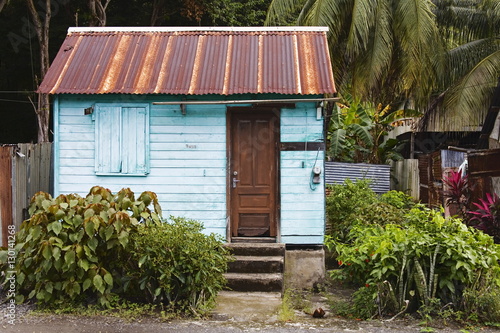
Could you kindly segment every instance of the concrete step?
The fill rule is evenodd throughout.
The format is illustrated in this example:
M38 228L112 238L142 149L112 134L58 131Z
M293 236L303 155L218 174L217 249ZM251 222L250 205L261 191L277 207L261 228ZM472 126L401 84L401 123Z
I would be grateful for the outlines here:
M285 244L277 243L229 243L225 245L232 250L232 254L236 256L280 256L284 257L285 253Z
M283 286L283 274L271 273L226 273L225 276L228 282L226 288L229 290L245 292L252 292L256 291L263 292L282 292Z
M228 272L235 273L283 273L284 267L284 260L283 256L235 256L235 261L229 263Z

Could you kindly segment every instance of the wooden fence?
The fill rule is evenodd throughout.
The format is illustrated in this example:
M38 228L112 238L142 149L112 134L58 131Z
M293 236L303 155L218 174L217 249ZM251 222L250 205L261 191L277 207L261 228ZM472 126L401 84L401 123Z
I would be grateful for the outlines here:
M0 147L0 236L0 246L6 246L7 242L7 229L9 225L14 225L16 232L24 219L28 218L28 207L32 196L39 191L51 192L51 167L52 143L42 143L40 144L28 144L6 145Z
M404 160L392 162L392 170L391 189L401 191L413 197L414 199L419 200L420 196L419 163L418 159L406 159Z

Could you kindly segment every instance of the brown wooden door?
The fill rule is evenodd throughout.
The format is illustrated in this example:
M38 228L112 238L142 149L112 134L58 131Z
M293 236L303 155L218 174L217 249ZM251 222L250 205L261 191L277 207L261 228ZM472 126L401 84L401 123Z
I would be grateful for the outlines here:
M267 111L256 108L230 108L230 115L230 164L229 177L231 232L233 237L241 237L276 236L277 204L277 151L279 135L279 116L271 110Z

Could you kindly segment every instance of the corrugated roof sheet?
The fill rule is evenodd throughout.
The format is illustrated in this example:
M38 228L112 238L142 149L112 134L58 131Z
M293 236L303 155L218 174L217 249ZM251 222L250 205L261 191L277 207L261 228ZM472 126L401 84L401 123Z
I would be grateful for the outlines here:
M39 92L53 94L98 94L117 93L140 94L188 94L195 95L212 94L271 93L304 95L334 93L335 89L325 29L308 27L247 29L192 29L181 30L177 28L108 28L71 28L64 42L39 88Z
M352 181L366 179L370 180L371 182L369 186L375 193L384 193L390 191L390 177L391 165L354 163L329 162L325 162L325 184L343 184L345 179L349 179Z

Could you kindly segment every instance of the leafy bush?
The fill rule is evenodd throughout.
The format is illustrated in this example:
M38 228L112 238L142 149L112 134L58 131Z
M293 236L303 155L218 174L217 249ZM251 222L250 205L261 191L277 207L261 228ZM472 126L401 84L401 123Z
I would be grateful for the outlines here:
M216 295L225 286L225 280L223 274L227 269L229 254L219 237L213 235L205 235L201 232L203 228L202 224L193 220L172 217L170 222L139 229L137 234L132 235L132 247L130 251L132 255L132 261L136 263L138 267L130 273L149 302L161 302L173 305L183 310L202 311L213 305Z
M19 287L18 301L22 302L26 299L35 299L44 304L96 297L100 304L107 304L116 279L124 273L122 263L129 240L129 234L137 229L140 220L151 222L159 222L160 210L155 193L145 191L136 202L130 189L124 189L115 195L105 188L95 186L85 199L75 194L61 195L54 199L47 193L39 192L33 198L29 207L30 219L24 221L17 235L17 249L19 253L16 264L17 280ZM147 207L152 201L154 205L154 213Z
M444 219L440 212L417 205L407 214L403 225L358 225L351 229L349 236L353 243L343 243L330 238L326 244L330 249L337 251L339 264L343 268L341 272L344 279L349 279L359 285L377 285L380 311L393 314L409 307L417 308L422 305L429 305L436 296L443 302L452 302L456 308L460 308L464 289L472 287L478 275L487 272L493 272L495 282L500 282L498 278L500 251L490 236L468 227L458 219Z
M477 274L476 282L466 288L463 293L463 310L470 320L476 320L485 323L498 323L500 316L500 289L496 280L496 272L491 271L481 274Z
M357 210L353 221L353 225L364 225L375 224L379 225L392 224L399 224L403 223L404 219L404 212L400 209L392 205L385 203L377 201L361 208Z
M473 217L468 222L473 225L478 229L486 233L493 237L498 244L500 241L500 199L497 194L493 194L487 193L485 199L480 199L480 203L473 203L477 210L467 212Z
M95 186L84 199L76 194L61 195L54 199L47 193L39 192L33 197L29 210L31 217L23 223L16 236L18 253L15 270L18 287L17 301L36 300L42 305L97 303L107 307L117 294L125 299L134 290L139 301L155 300L178 305L184 299L194 310L208 306L224 282L223 275L227 258L220 241L213 236L206 236L201 233L201 224L176 218L172 224L163 224L161 220L161 210L156 194L152 192L144 192L136 199L131 189L123 189L115 195L107 189ZM8 282L4 275L2 283ZM140 291L146 292L147 298Z
M332 312L336 315L349 318L358 319L367 319L372 317L377 311L377 302L376 287L372 286L366 285L353 292L351 297L349 300L334 298L328 300Z
M383 203L390 205L398 209L410 209L414 207L415 203L414 199L410 196L404 193L405 192L391 190L391 191L385 193L380 196L380 202Z
M388 224L401 224L404 220L404 215L407 210L415 205L414 199L400 191L390 191L379 196L369 188L370 183L369 180L357 180L353 183L350 179L346 179L342 185L329 185L328 192L326 199L327 233L328 237L343 242L348 241L350 230L357 225L377 224L381 225Z
M369 187L369 180L357 180L353 183L350 179L346 179L342 185L328 185L328 193L326 200L327 234L339 240L345 240L356 219L357 211L364 208L377 201L377 196Z

